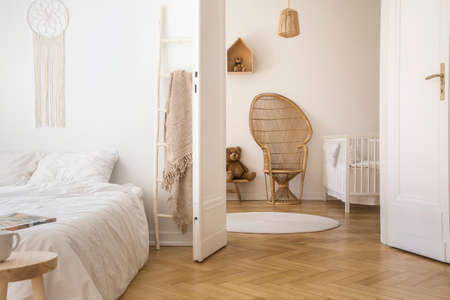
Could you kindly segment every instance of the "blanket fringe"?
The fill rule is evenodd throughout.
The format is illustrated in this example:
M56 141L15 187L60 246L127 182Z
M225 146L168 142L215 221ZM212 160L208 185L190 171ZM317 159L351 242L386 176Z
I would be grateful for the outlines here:
M189 153L179 159L174 163L169 166L169 168L163 171L163 177L162 188L165 190L170 192L171 190L172 185L181 178L185 176L187 169L192 166L192 153Z

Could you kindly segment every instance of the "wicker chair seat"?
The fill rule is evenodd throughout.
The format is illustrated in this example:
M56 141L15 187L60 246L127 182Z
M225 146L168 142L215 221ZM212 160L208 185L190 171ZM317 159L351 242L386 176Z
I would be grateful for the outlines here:
M272 173L275 174L281 174L292 173L299 174L303 172L303 170L290 170L282 169L278 170L276 169L272 169ZM270 170L266 169L265 168L264 173L269 174L270 174Z

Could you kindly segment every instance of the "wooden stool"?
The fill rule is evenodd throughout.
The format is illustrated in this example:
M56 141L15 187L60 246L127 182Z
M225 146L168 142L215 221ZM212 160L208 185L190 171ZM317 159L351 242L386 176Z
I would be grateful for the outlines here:
M13 252L9 258L5 261L0 263L0 300L6 300L8 285L9 282L13 282L31 279L32 283L33 296L34 300L45 300L43 280L43 274L47 273L55 269L57 265L58 255L52 252Z
M239 187L240 182L241 183L247 183L250 181L246 179L235 179L230 182L231 183L233 183L235 188L234 192L237 194L239 201L242 201L241 195Z

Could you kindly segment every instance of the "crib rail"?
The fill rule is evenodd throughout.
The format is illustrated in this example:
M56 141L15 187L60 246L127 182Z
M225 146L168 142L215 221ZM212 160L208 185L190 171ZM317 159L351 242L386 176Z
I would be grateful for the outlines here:
M345 208L347 214L350 209L350 202L356 203L376 204L379 200L380 170L379 155L379 137L370 135L343 135L339 136L328 136L324 137L323 156L323 183L325 191L325 200L330 195L345 202Z
M347 160L348 166L351 170L353 174L353 188L351 189L351 193L378 193L377 187L378 185L378 177L377 175L379 167L379 137L361 136L350 136L348 143L350 150L350 156Z

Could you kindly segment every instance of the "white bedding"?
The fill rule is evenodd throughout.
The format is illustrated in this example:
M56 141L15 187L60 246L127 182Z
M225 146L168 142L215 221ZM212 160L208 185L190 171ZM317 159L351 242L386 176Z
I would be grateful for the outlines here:
M56 251L59 255L58 268L44 276L47 300L107 300L116 299L123 293L130 282L147 260L149 248L149 237L148 226L141 197L141 190L134 186L123 186L104 183L85 185L65 185L32 187L28 186L12 187L0 187L0 215L18 212L57 218L57 222L33 227L18 231L23 239L17 251L36 250ZM21 300L32 300L30 282L9 283L8 299Z

